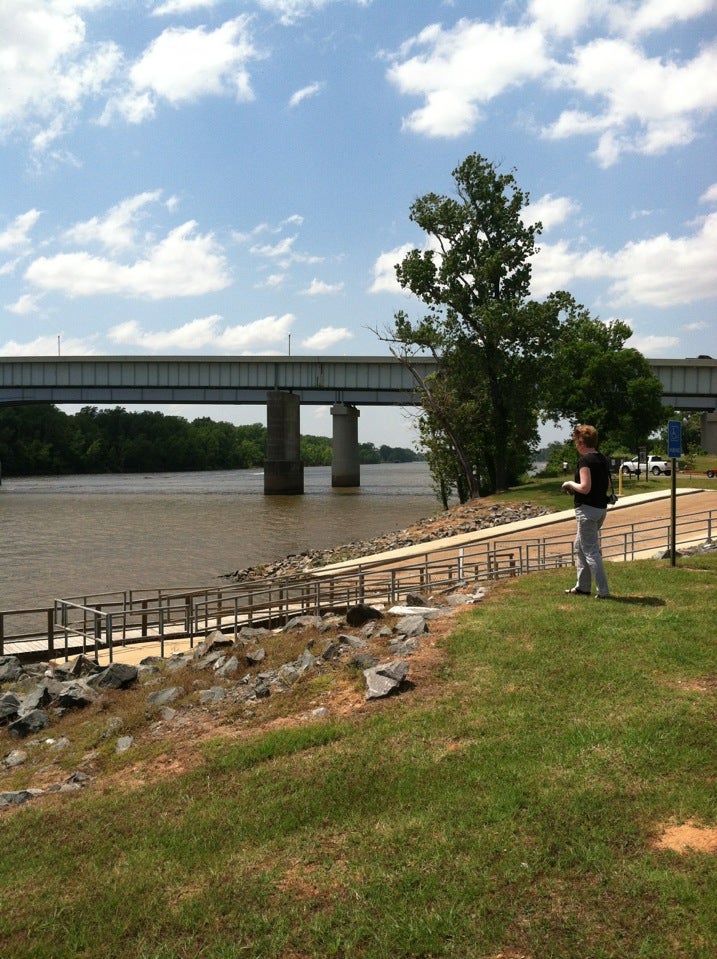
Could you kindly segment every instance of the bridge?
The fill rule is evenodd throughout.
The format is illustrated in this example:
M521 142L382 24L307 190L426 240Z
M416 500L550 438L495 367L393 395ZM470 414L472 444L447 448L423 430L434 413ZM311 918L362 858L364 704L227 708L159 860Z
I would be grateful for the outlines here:
M303 469L299 455L299 411L301 405L330 405L333 419L333 441L332 486L356 486L360 484L358 453L358 406L417 405L421 399L412 373L392 356L317 357L263 356L98 356L64 357L0 357L0 405L33 403L74 404L233 404L267 404L267 454L265 468L265 493L303 492ZM681 410L702 412L702 446L717 453L717 361L707 357L692 359L647 361L662 385L664 403ZM414 358L413 366L422 379L437 368L431 357Z

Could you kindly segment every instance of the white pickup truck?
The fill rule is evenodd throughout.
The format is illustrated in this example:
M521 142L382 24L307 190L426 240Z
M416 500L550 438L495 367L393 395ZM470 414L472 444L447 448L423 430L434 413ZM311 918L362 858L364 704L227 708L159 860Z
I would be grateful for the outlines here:
M657 455L651 455L647 457L647 470L656 476L661 474L670 475L672 471L672 467L670 462ZM637 457L633 459L625 462L621 466L622 473L629 476L638 474L638 472L644 472L645 464L640 464Z

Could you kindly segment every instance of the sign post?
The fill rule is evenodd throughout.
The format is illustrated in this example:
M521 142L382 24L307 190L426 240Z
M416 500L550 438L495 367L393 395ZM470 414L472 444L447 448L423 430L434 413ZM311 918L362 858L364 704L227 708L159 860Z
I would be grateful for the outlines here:
M682 422L677 420L669 420L668 425L668 456L671 460L671 515L670 552L671 566L676 566L676 483L677 461L682 454Z

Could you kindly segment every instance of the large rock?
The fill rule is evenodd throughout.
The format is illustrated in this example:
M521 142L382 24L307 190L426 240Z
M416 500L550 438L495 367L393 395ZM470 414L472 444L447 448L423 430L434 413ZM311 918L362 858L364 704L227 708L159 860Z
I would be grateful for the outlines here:
M413 637L420 636L429 630L424 616L412 614L404 617L396 623L395 629L397 633L405 637Z
M177 700L185 695L185 690L181 687L170 687L151 693L147 699L147 704L152 707L161 707Z
M20 677L22 670L19 659L13 656L0 656L0 683L5 682L12 682Z
M46 711L39 709L35 709L20 717L8 726L8 733L15 738L24 738L27 736L41 731L49 726L49 717Z
M401 660L397 659L363 671L367 686L366 699L382 698L389 695L398 689L407 676L409 669L408 664Z
M17 717L21 703L20 699L13 692L7 692L0 699L0 725L4 724L13 720Z
M357 604L347 609L346 617L346 621L348 625L354 628L360 627L373 620L377 620L383 618L383 614L377 609L371 606L364 604Z
M126 689L138 680L138 670L136 666L122 663L112 663L102 671L93 675L88 678L87 682L94 688Z
M64 683L60 692L55 701L59 707L66 709L75 708L82 708L96 701L97 697L97 693L91 688L87 682L79 680L72 682Z

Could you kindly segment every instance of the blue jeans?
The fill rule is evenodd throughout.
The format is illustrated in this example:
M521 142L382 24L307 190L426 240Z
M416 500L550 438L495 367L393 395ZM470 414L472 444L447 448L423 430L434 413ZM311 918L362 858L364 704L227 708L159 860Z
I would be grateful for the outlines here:
M576 588L585 592L590 592L593 577L599 595L609 595L609 589L600 547L600 531L606 515L607 510L585 505L580 505L575 508L577 531L574 544L576 555L577 583Z

